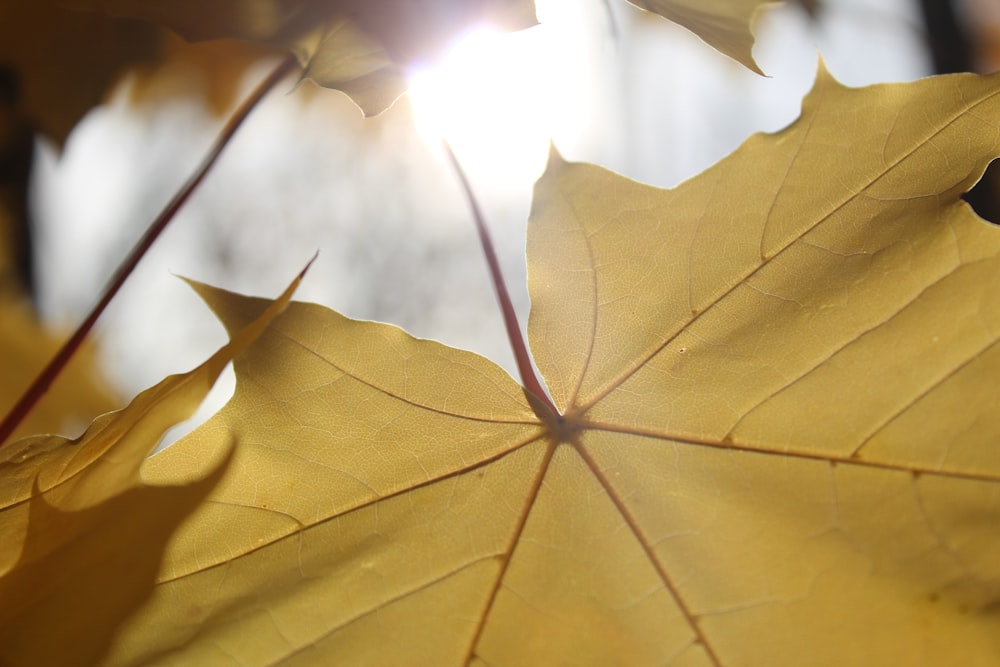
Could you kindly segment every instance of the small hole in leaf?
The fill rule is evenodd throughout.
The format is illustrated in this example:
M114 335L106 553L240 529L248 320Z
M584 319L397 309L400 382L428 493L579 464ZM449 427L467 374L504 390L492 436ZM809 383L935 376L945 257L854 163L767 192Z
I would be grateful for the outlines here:
M988 167L981 180L968 192L964 194L962 198L969 203L979 216L994 224L1000 223L1000 160L994 160Z
M155 450L157 452L168 447L175 442L206 422L228 402L235 392L236 378L231 363L223 370L218 379L195 412L190 418L175 425L165 432Z

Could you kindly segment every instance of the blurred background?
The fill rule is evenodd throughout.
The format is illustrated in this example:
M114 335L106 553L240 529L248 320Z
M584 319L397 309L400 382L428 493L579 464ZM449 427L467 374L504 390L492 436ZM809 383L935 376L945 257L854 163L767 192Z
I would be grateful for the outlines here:
M799 0L764 11L756 24L755 58L768 77L760 77L718 53L684 30L619 0L537 0L539 27L503 37L481 30L460 39L436 67L412 73L412 92L383 115L366 120L342 93L285 82L254 112L207 179L138 268L98 324L95 355L113 401L122 402L166 375L194 367L226 341L222 328L178 276L189 277L248 294L276 296L317 250L320 254L297 296L354 317L395 323L413 334L478 352L513 372L515 367L466 203L439 145L441 133L452 143L484 207L523 329L530 308L525 283L524 239L533 183L544 168L550 142L569 160L594 162L632 178L662 187L674 187L732 151L753 132L774 132L796 119L802 98L813 83L820 54L835 77L849 86L915 79L939 71L992 70L997 64L1000 5L993 0ZM147 76L126 75L103 105L93 108L59 145L49 137L33 138L25 212L32 219L29 272L33 306L46 329L66 333L84 317L122 257L201 159L235 102L265 76L275 59L226 70L196 86L183 57ZM217 389L200 417L215 411L233 389L231 374ZM6 352L4 385L14 385L14 359ZM24 144L6 152L24 163ZM5 143L19 120L6 117Z

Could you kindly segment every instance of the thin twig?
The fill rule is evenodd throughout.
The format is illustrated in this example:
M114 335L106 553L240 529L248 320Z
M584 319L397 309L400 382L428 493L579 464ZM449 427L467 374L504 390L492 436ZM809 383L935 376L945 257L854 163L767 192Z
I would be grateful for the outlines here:
M295 56L290 56L277 67L250 95L236 110L226 123L210 150L198 168L153 222L119 267L98 302L73 334L40 373L0 424L0 447L10 437L40 400L81 345L100 316L145 254L214 165L222 152L250 113L270 90L298 66Z
M452 148L446 139L442 139L445 151L460 181L472 211L477 231L488 266L490 275L501 310L508 338L513 351L523 386L529 394L529 401L539 417L547 422L558 418L558 411L542 386L535 373L499 264L489 231L486 225L484 216L465 173Z

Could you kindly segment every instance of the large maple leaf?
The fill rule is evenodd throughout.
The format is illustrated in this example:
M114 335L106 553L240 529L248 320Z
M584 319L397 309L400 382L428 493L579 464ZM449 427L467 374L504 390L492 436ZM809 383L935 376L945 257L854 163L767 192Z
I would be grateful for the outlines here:
M822 71L797 123L774 135L755 135L723 162L673 190L661 190L555 156L537 186L528 237L531 348L559 414L547 412L496 365L476 355L412 337L390 325L353 321L316 305L294 304L237 363L238 385L233 401L205 426L149 462L150 481L178 483L237 440L230 471L168 546L158 589L113 646L109 663L131 664L160 657L182 664L715 665L996 664L1000 657L1000 392L1000 232L984 223L959 199L1000 151L1000 79L964 75L846 90ZM231 331L255 317L265 302L201 286L200 291Z

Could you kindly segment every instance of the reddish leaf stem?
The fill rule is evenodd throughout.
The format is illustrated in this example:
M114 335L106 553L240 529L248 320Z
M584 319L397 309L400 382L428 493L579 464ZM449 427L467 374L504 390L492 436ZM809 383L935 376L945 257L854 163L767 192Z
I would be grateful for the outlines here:
M536 376L499 264L489 231L486 225L484 216L466 175L453 150L447 140L442 139L445 151L460 181L473 214L477 231L488 266L490 275L501 310L508 338L513 351L523 386L529 394L529 401L540 418L547 422L557 419L559 413Z
M48 390L51 385L79 348L102 313L157 238L167 226L214 165L222 152L249 114L268 93L298 65L296 58L291 55L269 74L237 109L228 120L211 148L198 168L160 213L118 268L101 297L86 318L40 373L0 424L0 447L10 437Z

